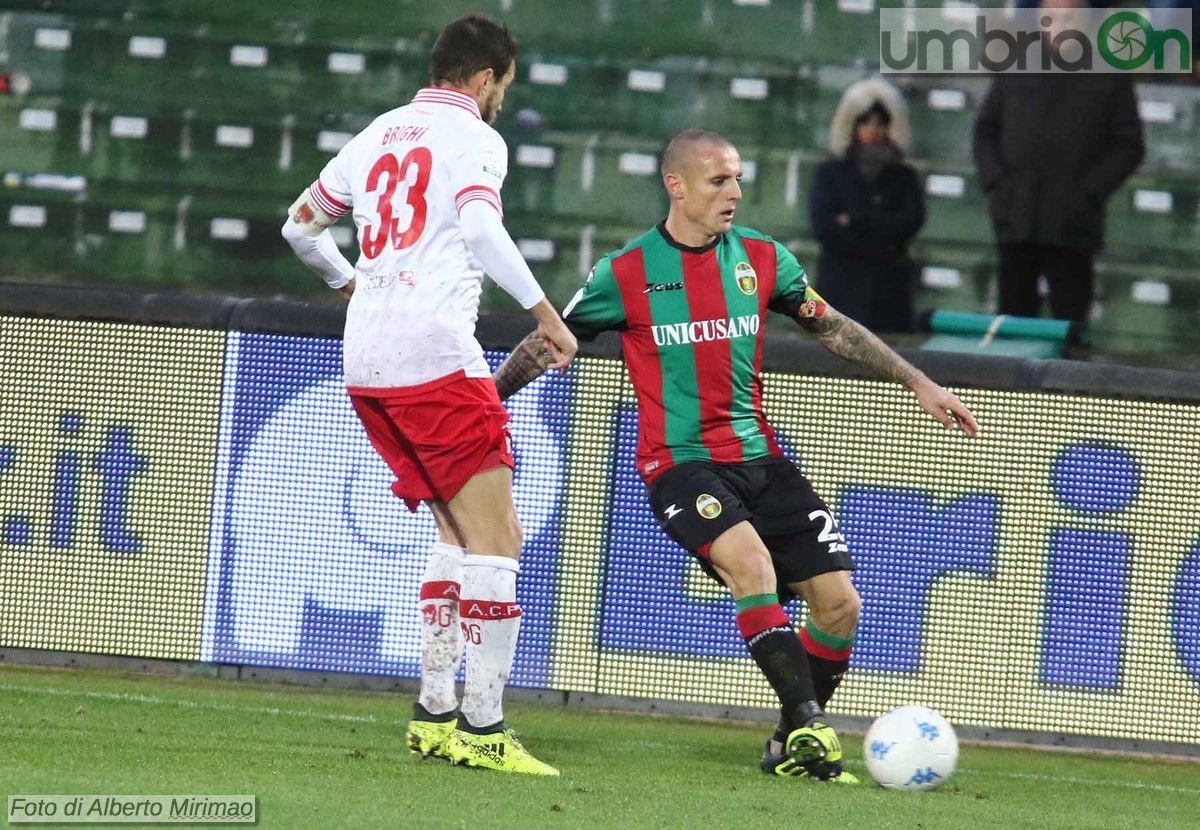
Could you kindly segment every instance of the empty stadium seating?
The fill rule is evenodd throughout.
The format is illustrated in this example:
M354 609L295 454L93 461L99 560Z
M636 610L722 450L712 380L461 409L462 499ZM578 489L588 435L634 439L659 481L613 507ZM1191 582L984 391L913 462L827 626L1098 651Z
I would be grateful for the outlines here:
M1189 352L1193 355L1198 341L1196 331L1200 323L1200 284L1195 269L1178 269L1169 267L1103 262L1100 267L1098 314L1093 322L1094 340L1105 348L1117 352Z
M746 168L738 219L786 241L814 273L817 251L806 212L812 171L825 156L830 120L845 86L869 74L879 58L876 8L903 6L901 0L876 2L799 0L454 0L437 4L395 0L386 11L297 0L286 7L229 0L98 0L54 11L38 0L5 3L1 70L28 76L30 89L0 98L0 171L6 174L0 212L8 224L0 246L7 276L161 283L248 294L321 293L276 237L285 207L353 133L425 84L428 46L445 20L474 9L508 20L521 41L520 71L498 126L510 144L510 173L503 192L507 221L558 304L573 293L589 259L617 246L663 216L666 206L657 171L662 145L686 125L716 128L737 142ZM1200 342L1195 310L1200 276L1200 87L1149 82L1138 89L1148 145L1147 162L1110 202L1108 243L1101 261L1095 337L1115 351L1195 349ZM972 126L988 79L962 76L895 77L907 100L913 125L912 161L925 180L928 220L911 253L920 270L919 307L990 311L995 257L985 198L975 180L970 148ZM492 287L485 295L485 308L506 308L506 299ZM337 231L347 253L356 250L349 228Z

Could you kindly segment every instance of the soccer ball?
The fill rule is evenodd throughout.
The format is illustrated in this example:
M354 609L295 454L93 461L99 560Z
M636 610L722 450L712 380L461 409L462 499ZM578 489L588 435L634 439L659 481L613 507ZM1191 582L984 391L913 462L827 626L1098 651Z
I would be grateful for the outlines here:
M932 790L943 784L955 770L958 754L958 740L951 724L934 710L923 706L906 706L893 709L875 720L867 732L864 741L864 756L867 769L872 778L883 788L909 790Z

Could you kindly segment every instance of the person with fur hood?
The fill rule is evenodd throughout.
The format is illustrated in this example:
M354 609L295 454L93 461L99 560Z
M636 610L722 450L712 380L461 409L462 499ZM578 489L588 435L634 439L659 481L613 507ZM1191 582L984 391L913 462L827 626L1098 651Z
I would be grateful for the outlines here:
M913 293L914 267L906 252L909 243L921 228L926 215L920 179L914 169L903 161L911 136L907 108L898 90L885 80L878 78L856 82L846 90L832 119L829 146L834 157L818 166L809 195L810 218L821 249L817 271L817 287L827 302L876 332L910 332L914 325Z

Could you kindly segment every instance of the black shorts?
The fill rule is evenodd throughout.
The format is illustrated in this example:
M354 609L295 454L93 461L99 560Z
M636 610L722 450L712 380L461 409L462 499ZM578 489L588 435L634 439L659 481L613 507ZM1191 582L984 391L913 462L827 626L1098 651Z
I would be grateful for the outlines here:
M749 521L771 553L782 599L791 596L785 586L828 572L855 569L846 542L830 510L790 459L772 457L734 464L718 464L700 461L685 462L664 472L649 486L649 501L662 528L674 540L698 558L707 573L719 580L706 557L712 542L724 532L742 521Z

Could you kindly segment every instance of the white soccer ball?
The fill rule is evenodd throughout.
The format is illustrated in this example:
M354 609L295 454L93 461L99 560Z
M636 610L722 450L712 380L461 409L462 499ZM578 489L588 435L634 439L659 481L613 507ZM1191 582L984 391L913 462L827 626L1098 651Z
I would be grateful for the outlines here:
M875 720L867 732L864 741L864 758L868 772L880 786L890 789L913 790L932 790L942 785L954 772L958 756L958 741L952 725L934 710L923 706L906 706L893 709Z

